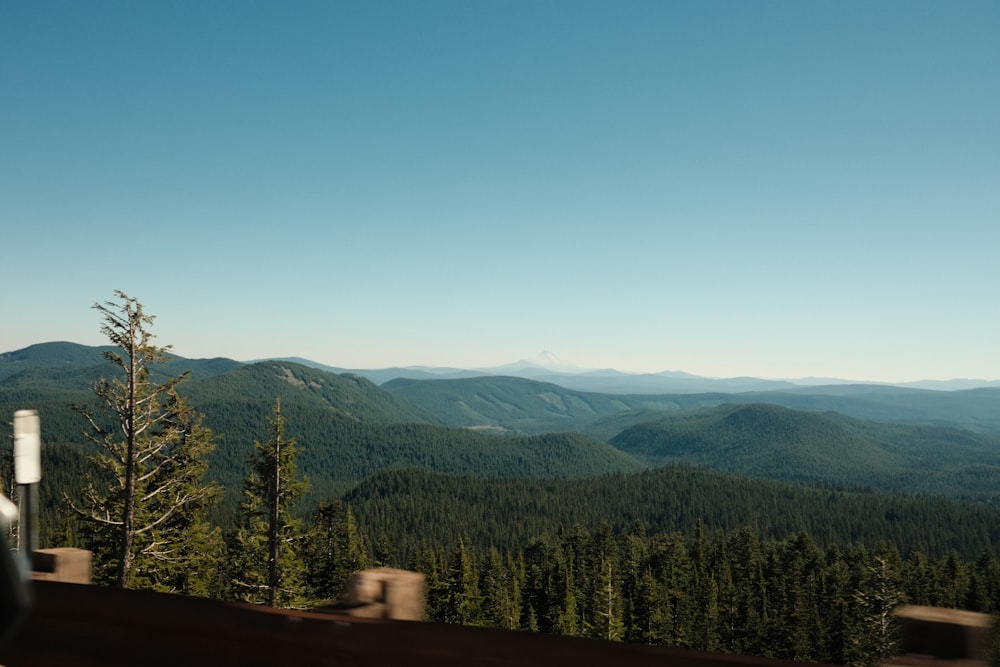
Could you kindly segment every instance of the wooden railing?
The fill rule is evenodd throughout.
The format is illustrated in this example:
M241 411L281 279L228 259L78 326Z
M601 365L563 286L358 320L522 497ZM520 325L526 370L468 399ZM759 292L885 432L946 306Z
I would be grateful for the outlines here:
M601 665L692 667L787 666L796 664L784 661L518 632L411 621L365 619L339 614L288 611L250 605L172 595L36 580L32 586L33 607L9 644L0 650L0 664L10 667L169 666L173 667L266 666L372 666L506 666L545 667Z

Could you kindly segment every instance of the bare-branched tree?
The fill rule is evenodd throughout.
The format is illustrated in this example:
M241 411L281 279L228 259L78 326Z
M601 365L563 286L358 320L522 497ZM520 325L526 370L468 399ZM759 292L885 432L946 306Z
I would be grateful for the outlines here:
M188 378L188 372L157 382L153 369L169 360L168 347L155 347L150 330L154 317L145 313L140 302L120 291L115 291L119 301L94 304L103 317L102 332L116 348L105 352L105 358L115 366L115 374L92 385L100 410L76 406L91 427L88 436L99 447L93 459L99 469L85 489L81 503L71 503L88 525L90 540L106 578L119 588L146 587L170 590L185 589L185 563L197 549L189 538L193 534L208 536L203 522L206 509L219 496L216 486L204 483L208 455L215 447L215 437L177 391L177 385Z

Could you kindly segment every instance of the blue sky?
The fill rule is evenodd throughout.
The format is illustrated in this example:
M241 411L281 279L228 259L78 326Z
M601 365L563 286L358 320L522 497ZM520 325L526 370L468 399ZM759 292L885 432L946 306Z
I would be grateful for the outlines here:
M892 381L965 377L1000 379L1000 8L997 2L560 1L282 2L41 2L5 2L0 11L0 217L3 233L0 352L55 339L102 345L94 304L124 289L157 316L154 332L181 356L247 359L295 355L350 369L402 365L493 366L551 351L573 365L637 371L681 370L706 376L831 377Z

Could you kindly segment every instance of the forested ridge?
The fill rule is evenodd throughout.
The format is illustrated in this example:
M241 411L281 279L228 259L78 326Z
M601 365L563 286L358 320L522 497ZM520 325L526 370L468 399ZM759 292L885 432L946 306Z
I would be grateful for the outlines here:
M625 411L681 411L731 404L770 404L810 412L834 412L857 419L920 426L956 426L978 432L1000 434L1000 388L992 387L953 391L936 391L881 385L848 385L804 386L777 391L750 391L738 393L613 394L576 391L553 383L514 377L480 377L455 379L396 379L380 385L385 389L434 414L447 424L459 426L493 426L516 432L535 432L549 430L579 430L595 435L595 421L604 439L613 436L600 426L600 420L619 416Z
M313 488L306 496L307 501L339 496L368 477L384 470L420 466L440 472L473 474L479 477L515 476L528 477L579 477L614 471L635 471L645 469L645 465L609 445L580 434L562 433L507 437L423 424L375 424L314 417L307 428L295 421L296 409L287 409L289 435L313 445L305 448L299 458L302 471L311 479ZM238 488L238 481L245 474L247 450L223 443L212 456L212 478L220 481L230 493ZM322 440L308 437L319 429L325 429ZM215 429L219 422L209 420Z
M707 401L714 403L712 398L701 396L664 397L645 395L611 395L572 391L554 384L513 377L491 377L457 379L416 380L399 378L385 383L382 388L435 415L446 424L464 427L490 427L517 433L532 433L563 430L580 430L597 418L625 410L640 408L673 409L683 406L702 406Z
M1000 437L992 433L979 433L951 426L921 426L854 419L835 413L804 412L770 404L727 404L721 406L688 411L640 415L641 421L630 425L619 421L625 428L609 439L612 444L653 466L674 462L685 462L743 474L807 483L848 485L863 488L933 494L957 498L995 502L1000 484Z
M169 358L149 373L150 382L177 383L179 402L196 406L215 446L205 446L205 490L216 499L199 510L197 521L175 524L199 555L186 570L138 575L139 585L194 594L268 601L236 586L259 561L261 523L247 520L252 502L267 486L250 485L251 460L275 444L296 442L291 476L304 484L281 508L290 542L294 594L271 598L283 604L306 605L336 596L351 570L381 564L414 568L428 574L430 619L813 660L868 664L880 654L866 621L878 605L906 601L996 612L1000 601L1000 512L996 508L1000 444L980 416L971 430L960 421L983 411L979 404L954 423L917 424L867 420L703 394L672 403L666 397L642 397L642 404L599 396L583 397L530 383L533 399L518 398L522 380L489 379L480 403L510 413L519 424L539 423L536 412L519 412L525 400L568 424L592 415L580 431L497 435L499 421L457 429L452 405L441 414L357 376L337 375L285 361L255 363ZM0 357L0 405L8 412L28 406L40 409L43 425L42 544L108 548L70 507L88 480L98 488L112 482L87 459L96 452L79 411L96 409L91 383L112 373L90 347L52 343ZM3 488L10 490L10 449L0 459ZM97 415L94 426L111 429L115 420ZM192 414L185 429L195 434L201 418ZM280 437L271 429L278 413L282 426Z

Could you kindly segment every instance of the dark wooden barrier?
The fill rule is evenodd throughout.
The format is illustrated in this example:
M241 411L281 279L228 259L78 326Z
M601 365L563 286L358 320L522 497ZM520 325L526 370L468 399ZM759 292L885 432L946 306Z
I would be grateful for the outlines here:
M894 659L894 664L903 664L907 661L924 661L928 658L946 661L985 665L987 661L994 631L992 615L952 609L911 605L898 608L895 614L901 631L900 647L903 654Z
M68 583L87 584L91 583L92 553L86 550L73 548L38 549L32 553L32 578L36 580L53 581Z
M300 612L172 595L43 581L33 582L34 607L7 647L0 649L0 664L10 667L76 667L126 665L189 667L233 665L345 667L511 665L538 667L608 665L688 667L791 666L791 662L554 636L410 621L387 621L311 612Z

